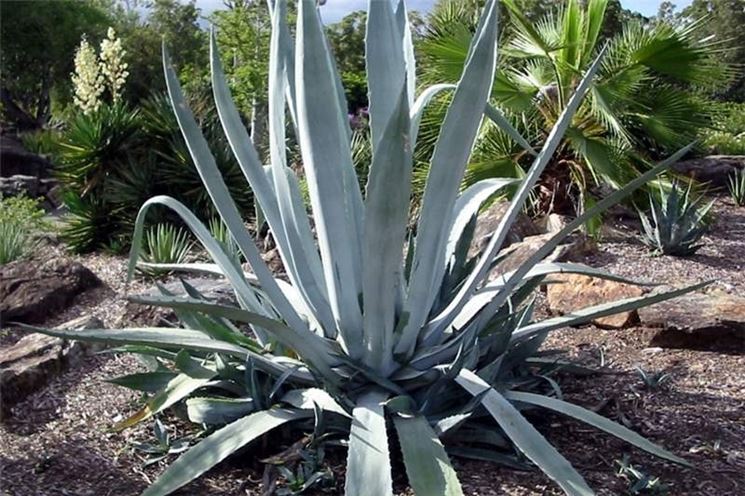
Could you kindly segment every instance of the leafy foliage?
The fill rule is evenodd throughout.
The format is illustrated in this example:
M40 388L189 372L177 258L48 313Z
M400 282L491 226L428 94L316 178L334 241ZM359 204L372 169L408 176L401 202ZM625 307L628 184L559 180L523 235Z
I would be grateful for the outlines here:
M703 204L703 195L693 198L692 193L693 184L689 183L687 188L681 189L679 181L674 181L669 189L661 185L657 196L650 193L650 214L639 211L644 231L643 241L658 254L681 256L692 255L703 245L698 242L705 233L707 225L706 217L714 202Z
M213 259L214 264L181 264L179 270L223 275L232 286L238 305L224 305L207 299L186 282L183 293L131 298L135 302L175 309L183 327L75 331L75 339L117 344L119 351L155 356L158 367L144 376L118 378L118 383L155 392L143 408L116 426L123 429L184 402L191 421L210 424L213 431L175 461L144 494L148 496L168 494L190 482L238 450L279 428L296 436L298 431L345 441L347 448L346 494L392 495L390 423L394 425L410 485L419 495L464 494L448 455L487 458L514 465L535 464L570 495L592 494L583 478L520 411L537 407L574 417L651 453L677 463L687 463L626 428L588 410L561 400L554 383L545 379L562 365L538 351L550 331L675 297L702 285L584 308L563 317L533 321L533 293L549 275L564 271L625 280L579 264L541 263L563 239L589 219L631 193L689 151L688 146L590 208L510 273L494 267L512 254L501 250L509 229L561 141L589 88L601 61L590 66L523 180L489 179L461 192L460 186L493 84L497 36L497 2L488 0L437 140L414 228L409 226L414 145L427 90L416 96L413 51L404 3L370 1L366 45L371 160L365 192L360 191L351 151L346 104L314 0L300 0L294 46L287 21L286 2L274 2L269 79L269 165L264 167L231 99L214 38L211 56L213 90L222 126L274 236L289 280L275 278L259 253L184 96L169 59L164 61L170 98L188 148L217 211L254 273L246 275L194 213L172 197L156 196L145 203L137 217L130 260L130 275L135 271L149 209L166 206L181 218ZM511 203L488 245L475 258L468 255L481 203L507 186L518 186ZM316 236L312 230L294 170L288 166L285 135L287 110L298 132ZM44 328L46 335L67 336L72 332Z
M75 251L84 252L102 248L119 250L127 248L139 207L149 198L159 194L168 194L189 206L202 219L210 219L215 215L211 200L201 186L201 179L194 165L167 100L162 95L154 95L134 111L122 102L104 106L89 115L78 115L60 137L57 173L66 192L63 198L70 213L67 224L62 233L63 238ZM201 124L218 162L218 167L231 184L230 191L243 212L247 214L253 210L251 191L239 184L243 176L220 129L214 109L203 105L201 113ZM179 220L162 213L154 221ZM199 105L202 100L195 97L194 104Z
M606 187L618 188L647 168L645 162L669 153L695 138L699 128L707 124L707 109L685 88L689 85L709 86L724 78L723 69L717 60L719 45L700 36L702 21L675 28L665 24L646 26L638 21L628 20L620 32L610 38L597 78L593 81L588 98L579 108L538 188L541 209L570 214L588 208ZM505 5L512 22L505 31L491 97L494 105L512 125L526 136L527 144L537 148L545 141L569 98L576 90L580 77L603 48L603 29L610 14L608 0L591 0L583 7L578 0L569 0L561 10L551 10L534 23L526 17L520 2L508 0ZM434 81L456 82L467 56L474 22L466 13L458 12L441 23L436 16L421 46L427 65L425 76ZM532 148L518 142L500 125L487 125L482 130L466 179L466 185L481 179L509 174L519 178L532 160ZM436 130L423 135L424 154L430 154ZM441 112L430 121L436 124L442 116Z
M41 207L39 201L22 196L12 196L5 198L0 198L0 265L22 258L30 253L38 244L36 237L41 231L49 229L49 225L44 219L45 212Z
M745 155L745 103L718 103L712 105L714 119L711 127L706 129L702 130L703 138L703 142L710 152L715 154L732 155Z
M0 17L3 21L0 27L0 43L3 53L0 70L1 78L0 95L3 117L20 129L39 129L49 119L56 101L71 102L71 92L69 76L73 69L73 54L82 34L86 33L92 37L101 35L105 31L109 19L105 13L90 3L70 0L41 0L33 2L9 0L0 2Z

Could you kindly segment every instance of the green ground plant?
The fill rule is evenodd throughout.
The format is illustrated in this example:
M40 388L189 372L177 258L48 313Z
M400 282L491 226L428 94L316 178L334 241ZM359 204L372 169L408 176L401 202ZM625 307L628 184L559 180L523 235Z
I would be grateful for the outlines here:
M28 198L24 196L13 196L0 199L0 265L5 264L24 257L31 253L38 244L38 235L44 231L51 228L50 224L44 220L45 212L41 206L39 200Z
M434 149L418 216L409 224L414 146L428 91L416 95L415 61L404 2L369 1L366 54L370 107L371 162L365 192L360 191L352 157L346 105L315 0L299 1L294 44L286 18L287 1L273 2L269 75L269 166L259 159L229 92L213 37L211 49L212 84L219 117L231 147L269 225L287 273L287 280L275 278L264 262L182 92L166 53L164 59L169 95L188 149L215 207L254 273L243 273L196 215L175 199L160 195L145 202L137 218L130 257L130 278L136 269L148 212L155 206L167 207L180 216L215 262L182 264L180 270L221 275L232 285L238 304L231 306L208 300L184 280L181 296L164 290L161 296L130 297L130 301L175 309L183 327L74 331L74 338L117 345L116 351L148 355L160 365L151 372L120 378L114 382L152 393L143 408L116 426L122 430L178 404L185 408L190 421L211 427L211 433L184 453L143 494L164 495L179 489L243 447L268 435L299 438L309 432L339 440L347 449L345 495L393 495L391 453L400 450L409 484L418 495L463 495L450 456L474 458L525 468L534 464L570 495L594 494L577 470L550 444L524 414L539 409L573 417L659 457L686 466L686 461L622 426L584 408L562 400L550 375L566 364L540 347L551 331L664 300L698 289L703 284L580 309L564 316L537 321L532 314L535 291L549 275L567 271L615 280L627 280L581 264L543 262L562 240L594 216L633 192L688 152L688 146L610 194L566 226L512 272L494 272L495 264L513 255L501 250L510 227L561 143L603 60L591 62L523 180L495 178L480 181L462 192L460 187L493 83L496 60L498 7L496 0L487 1ZM477 216L483 202L508 186L517 187L508 209L486 247L473 258L468 255ZM295 174L286 161L286 111L297 130L317 240L314 235ZM30 328L54 336L73 336L73 331Z
M693 183L689 182L687 186L681 187L680 181L674 180L669 188L659 187L657 194L650 194L649 199L650 209L648 214L640 210L639 213L643 228L642 241L657 254L679 256L692 255L704 245L699 242L707 229L707 216L713 204L713 200L707 203L702 193L697 195L693 191Z
M187 262L192 250L193 244L187 232L170 224L157 224L146 231L144 240L145 242L144 249L140 257L144 264L140 265L139 270L148 276L157 277L169 274L168 270L160 268L151 268L148 264L182 264Z
M712 125L703 131L703 143L707 148L710 153L725 155L745 155L745 103L738 103L728 102L713 104L713 120Z
M745 169L740 169L732 174L728 180L728 188L732 199L735 204L739 206L745 206Z

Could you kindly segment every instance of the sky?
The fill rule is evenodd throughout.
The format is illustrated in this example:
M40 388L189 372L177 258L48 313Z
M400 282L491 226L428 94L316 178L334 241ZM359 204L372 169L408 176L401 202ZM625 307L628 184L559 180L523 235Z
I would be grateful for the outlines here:
M325 23L332 23L338 21L347 14L352 11L365 9L368 0L327 0L325 5L320 10ZM655 15L662 0L620 0L625 8L640 12L647 16ZM197 0L196 3L198 7L202 9L202 14L206 15L215 10L224 8L223 0ZM408 9L424 12L428 11L435 2L435 0L408 0L407 5ZM673 0L673 3L680 9L690 4L692 0Z

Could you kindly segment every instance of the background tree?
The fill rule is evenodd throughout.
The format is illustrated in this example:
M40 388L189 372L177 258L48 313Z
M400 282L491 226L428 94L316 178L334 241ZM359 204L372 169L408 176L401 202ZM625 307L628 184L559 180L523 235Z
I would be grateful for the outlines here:
M682 19L686 22L690 22L696 19L706 18L706 22L702 23L700 27L701 34L705 36L714 36L716 41L720 42L724 50L720 55L723 62L732 65L735 69L735 75L730 84L722 91L718 95L721 99L745 102L745 2L741 0L693 0L692 4L682 12Z
M367 87L365 67L365 39L367 16L365 11L356 11L346 16L339 22L329 25L326 30L329 42L335 55L347 98L349 112L353 113L360 108L367 107Z
M0 44L2 48L0 59L0 99L5 120L22 129L35 129L43 126L49 118L53 105L64 104L71 101L69 76L73 69L74 53L84 32L91 39L100 39L110 20L106 12L92 4L70 0L4 1L0 2Z
M215 27L222 61L231 89L234 100L238 108L245 116L249 117L251 133L256 137L260 136L266 116L266 99L268 79L268 65L271 22L265 0L226 0L227 10L216 11L210 18Z

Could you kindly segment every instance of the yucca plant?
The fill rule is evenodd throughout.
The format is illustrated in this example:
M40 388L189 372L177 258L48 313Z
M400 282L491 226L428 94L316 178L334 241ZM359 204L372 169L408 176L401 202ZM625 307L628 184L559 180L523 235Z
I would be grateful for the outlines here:
M254 272L249 275L240 270L197 217L176 200L161 195L146 202L138 216L130 261L130 276L135 269L148 210L157 204L176 211L209 253L215 264L184 264L181 269L221 275L232 285L238 305L215 303L184 282L185 295L132 297L132 301L175 309L184 328L160 328L75 331L74 338L120 345L119 351L147 354L161 365L151 373L120 379L119 383L155 392L144 408L117 426L123 428L184 402L190 419L216 428L170 466L144 494L148 496L170 494L243 447L282 426L341 435L348 449L345 494L392 495L391 440L397 437L410 485L418 495L463 495L449 456L484 458L514 465L535 464L571 496L593 494L582 477L521 413L539 408L574 417L665 459L685 465L686 461L593 412L561 400L543 376L562 364L537 351L550 331L681 295L702 285L585 308L560 317L533 322L532 294L546 277L558 272L573 272L617 280L623 279L583 265L542 262L574 229L641 186L686 153L687 147L587 210L512 272L492 274L495 263L511 255L501 251L507 232L560 142L601 63L599 59L590 66L524 179L520 182L507 212L484 250L473 259L468 256L476 216L482 203L515 180L489 178L460 193L460 185L493 83L497 35L497 1L487 1L462 74L440 132L414 228L408 230L412 175L412 151L428 92L415 96L415 66L405 2L369 1L366 55L370 101L371 161L365 194L361 193L352 160L344 95L314 0L299 0L295 46L286 22L286 0L273 1L269 83L269 167L263 166L231 99L213 37L211 48L212 80L216 104L225 133L276 240L289 281L272 277L245 225L182 94L176 74L164 55L170 97L188 147L214 205ZM287 166L285 132L288 109L299 138L317 239L313 235L294 171ZM73 336L64 330L41 330L50 335Z
M693 183L689 182L688 186L681 188L679 180L674 180L668 189L661 184L656 194L649 194L650 211L649 215L639 209L639 213L643 229L643 242L658 254L680 256L692 255L703 246L699 241L706 231L707 227L706 217L713 205L713 201L705 204L703 194L694 198L692 194Z
M745 169L741 169L734 172L729 178L729 189L730 195L734 203L739 206L745 206Z
M139 255L142 262L138 267L142 273L154 277L167 275L170 271L161 267L154 266L154 264L181 264L186 263L193 245L187 232L182 229L170 224L158 224L146 230L145 237L145 250Z

